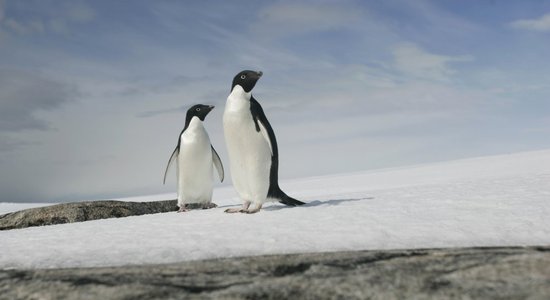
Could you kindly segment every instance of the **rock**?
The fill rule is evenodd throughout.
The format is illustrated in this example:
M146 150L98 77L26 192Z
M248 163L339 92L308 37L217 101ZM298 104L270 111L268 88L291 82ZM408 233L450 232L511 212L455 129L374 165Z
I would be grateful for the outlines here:
M550 247L482 248L345 252L265 256L188 262L168 265L137 266L81 269L0 270L0 299L210 299L214 298L231 299L426 299L550 299Z
M0 230L23 228L27 227L68 223L109 218L115 218L148 214L168 212L176 210L176 200L166 200L164 201L141 202L105 201L97 201L66 203L43 207L28 209L3 215L0 215Z

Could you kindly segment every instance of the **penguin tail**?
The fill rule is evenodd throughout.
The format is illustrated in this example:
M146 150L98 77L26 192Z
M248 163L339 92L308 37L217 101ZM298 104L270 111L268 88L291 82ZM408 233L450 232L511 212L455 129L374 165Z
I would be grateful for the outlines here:
M297 206L305 204L304 202L298 200L288 196L279 201L279 202L288 206Z
M275 193L271 193L273 194L269 196L276 199L279 199L279 202L288 206L297 206L305 204L304 202L300 201L289 196L285 193L279 188Z

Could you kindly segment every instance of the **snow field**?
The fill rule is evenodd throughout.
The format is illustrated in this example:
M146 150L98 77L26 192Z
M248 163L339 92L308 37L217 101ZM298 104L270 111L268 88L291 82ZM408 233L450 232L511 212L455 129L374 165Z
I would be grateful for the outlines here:
M214 193L214 202L220 206L216 209L191 211L187 213L169 213L4 231L0 231L0 268L33 268L86 267L167 263L191 260L255 255L350 250L445 247L546 245L550 243L550 150L469 159L425 165L284 181L280 184L288 194L309 203L303 206L292 208L275 203L267 205L261 212L251 215L222 213L227 208L241 204L231 187L217 188ZM173 194L125 199L135 201L144 201L175 198ZM0 204L2 211L17 209L17 204Z

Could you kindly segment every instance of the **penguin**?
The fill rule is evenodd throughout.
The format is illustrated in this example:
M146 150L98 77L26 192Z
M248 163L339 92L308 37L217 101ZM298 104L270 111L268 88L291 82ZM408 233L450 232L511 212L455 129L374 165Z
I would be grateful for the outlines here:
M209 136L203 125L206 115L215 107L207 105L197 104L188 109L186 116L185 126L179 136L177 145L171 155L165 171L163 183L165 182L168 171L172 163L176 160L177 168L177 183L178 189L177 204L179 208L178 212L183 212L187 211L192 207L200 207L204 209L217 207L217 205L211 202L213 191L213 166L215 166L221 182L224 180L224 169L220 158L210 141Z
M224 134L230 162L230 167L233 184L243 203L242 208L226 209L226 213L257 213L265 202L272 201L277 201L289 206L296 206L304 203L289 196L280 189L278 182L278 173L279 161L278 148L275 134L259 102L253 97L251 92L263 73L249 70L244 70L236 75L233 80L231 90L227 100L223 116L223 122ZM249 208L251 204L255 204L253 208Z

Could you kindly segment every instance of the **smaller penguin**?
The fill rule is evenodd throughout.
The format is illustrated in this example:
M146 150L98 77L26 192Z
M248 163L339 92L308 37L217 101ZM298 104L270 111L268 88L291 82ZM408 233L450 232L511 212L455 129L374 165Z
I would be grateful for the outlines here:
M168 171L172 163L176 160L177 168L177 181L178 189L177 204L179 208L178 212L184 212L190 209L198 206L204 209L217 207L217 205L211 202L213 191L213 166L215 166L221 182L224 180L224 169L219 156L211 144L208 134L202 123L207 115L215 106L197 104L188 109L186 116L185 126L179 136L177 145L169 160L165 171L163 183L165 182Z

